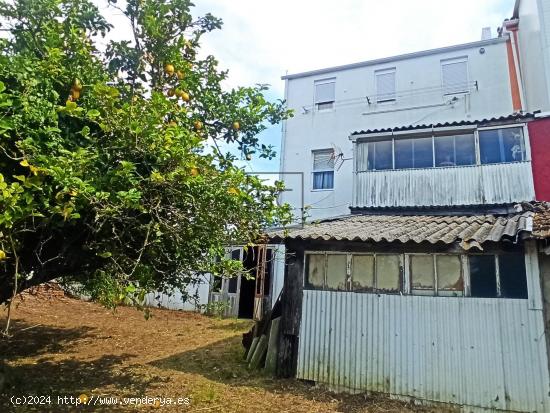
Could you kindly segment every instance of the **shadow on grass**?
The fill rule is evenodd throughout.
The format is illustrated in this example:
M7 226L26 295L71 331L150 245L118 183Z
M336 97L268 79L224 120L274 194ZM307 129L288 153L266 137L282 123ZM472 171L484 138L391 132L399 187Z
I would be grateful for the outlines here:
M231 323L223 324L219 323L208 327L208 329L214 330L237 331L243 331L247 330L251 328L253 324L252 320L238 319L234 319Z
M83 393L89 395L95 388L107 388L113 392L107 396L133 396L143 393L150 383L151 379L146 380L128 369L123 369L120 363L133 356L129 354L117 355L106 354L92 360L79 360L73 357L56 360L55 356L61 353L66 357L77 340L93 336L92 329L88 327L67 329L48 326L30 326L19 321L14 324L12 339L0 339L0 373L5 379L5 385L0 391L0 412L53 411L57 412L74 411L75 406L58 405L58 396L77 396ZM11 396L30 396L28 395L51 396L52 403L49 407L37 405L13 406L10 402ZM103 410L99 407L94 407L94 411L116 411L119 406L111 406ZM92 410L92 406L84 408Z
M276 379L266 374L261 370L249 370L243 358L243 351L240 335L212 343L207 346L181 353L150 363L155 367L165 370L172 370L187 373L198 374L210 380L229 386L236 386L255 387L274 394L290 394L310 400L333 404L335 411L355 413L364 412L380 413L385 412L444 412L451 411L411 405L412 404L390 399L381 395L375 395L359 394L355 395L343 394L337 394L312 385L314 383L292 379Z

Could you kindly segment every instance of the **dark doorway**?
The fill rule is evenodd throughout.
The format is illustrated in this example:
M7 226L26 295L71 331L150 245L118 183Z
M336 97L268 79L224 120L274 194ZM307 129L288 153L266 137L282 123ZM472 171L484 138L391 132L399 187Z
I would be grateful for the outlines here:
M255 289L255 274L258 257L258 251L257 246L244 251L243 266L250 275L248 280L243 274L241 277L241 281L239 299L238 318L245 318L249 319L253 318Z

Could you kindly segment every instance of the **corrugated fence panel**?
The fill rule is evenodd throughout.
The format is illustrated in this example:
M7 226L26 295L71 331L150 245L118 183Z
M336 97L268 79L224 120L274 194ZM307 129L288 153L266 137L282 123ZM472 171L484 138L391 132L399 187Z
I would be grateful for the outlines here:
M528 310L528 300L405 296L305 290L304 294L299 346L297 377L327 384L336 390L373 391L448 403L504 410L550 412L548 365L542 314L541 310Z
M439 168L379 171L361 171L360 166L362 162L358 161L358 172L355 179L356 185L354 206L361 207L430 206L485 204L496 204L523 201L529 201L534 199L534 186L530 162L521 162L501 164ZM359 148L359 156L363 152Z

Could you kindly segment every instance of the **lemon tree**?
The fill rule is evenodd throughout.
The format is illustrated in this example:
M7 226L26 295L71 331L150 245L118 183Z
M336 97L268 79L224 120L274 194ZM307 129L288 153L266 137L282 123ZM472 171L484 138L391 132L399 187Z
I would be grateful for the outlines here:
M222 21L209 14L195 18L190 0L128 0L120 11L127 17L131 29L126 40L107 42L104 37L112 28L90 0L0 0L0 20L5 35L0 44L0 302L7 302L17 292L55 278L76 282L92 297L110 305L130 300L139 303L147 291L181 289L197 280L198 274L237 271L240 264L224 259L224 247L230 243L253 243L267 226L284 224L290 220L289 206L277 206L275 200L282 187L266 185L236 166L234 156L219 149L228 145L247 156L273 157L273 149L259 142L258 135L268 124L275 124L291 115L282 102L270 102L264 97L265 85L225 90L221 84L227 76L213 56L198 58L202 36L221 28Z

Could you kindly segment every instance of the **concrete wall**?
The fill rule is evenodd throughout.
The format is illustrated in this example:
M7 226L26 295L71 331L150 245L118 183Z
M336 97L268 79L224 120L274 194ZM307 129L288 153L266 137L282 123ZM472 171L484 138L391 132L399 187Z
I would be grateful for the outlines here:
M210 279L210 275L205 275L200 277L199 281L193 285L189 285L186 290L186 294L182 294L181 290L174 290L172 294L166 294L155 292L147 294L145 299L147 306L156 307L160 307L174 310L199 311L201 305L207 304L209 299Z
M522 74L526 104L526 110L531 112L538 110L546 111L550 110L550 0L520 0L518 9L519 25L518 37L520 56L520 65Z
M446 48L436 52L390 59L290 78L286 80L286 96L289 108L295 110L295 116L283 125L283 142L281 170L303 172L305 180L304 190L305 204L312 207L310 214L312 219L348 214L352 198L352 160L347 160L335 174L333 190L312 191L312 150L330 148L334 144L341 148L345 158L353 158L352 144L349 140L349 134L354 131L377 128L389 128L413 124L427 124L450 121L472 120L512 114L512 104L505 38L467 45L463 47ZM478 81L479 91L473 85L468 95L456 95L457 101L450 103L451 97L443 94L441 75L441 60L468 56L469 82ZM395 103L375 104L375 70L396 68L397 99ZM335 110L323 112L316 111L314 107L314 80L336 77ZM301 189L297 177L283 177L292 191L284 194L283 199L296 207L300 206ZM367 95L371 100L372 104L367 104ZM480 53L482 47L485 53Z

